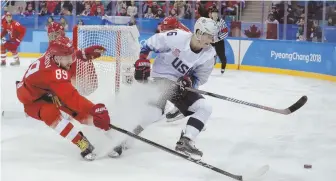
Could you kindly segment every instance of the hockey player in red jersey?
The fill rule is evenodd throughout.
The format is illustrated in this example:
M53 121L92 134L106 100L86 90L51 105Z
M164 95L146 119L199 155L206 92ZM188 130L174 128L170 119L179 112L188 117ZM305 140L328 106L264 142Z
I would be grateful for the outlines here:
M21 42L24 37L26 30L27 29L18 22L13 20L12 21L12 16L8 11L5 15L5 21L2 22L3 29L1 33L1 66L5 66L6 64L6 50L12 53L14 60L10 65L14 66L15 65L20 65L19 56L18 57L18 52L17 50ZM8 34L10 39L6 40L5 36Z
M80 92L83 95L88 95L94 92L98 87L98 79L93 62L92 61L88 61L84 58L88 58L87 57L83 57L83 59L81 59L77 56L73 62L70 67L69 74L71 78L71 81L74 86L76 86L76 80L80 80L81 84L88 85L90 84L90 89L83 89L83 87L76 87ZM53 22L48 25L47 30L49 42L57 39L62 37L66 37L65 34L64 28L61 24L56 22ZM87 70L85 75L77 74L76 70L78 68L83 70ZM74 39L74 40L73 44L75 49L77 48L77 40ZM76 30L74 29L74 31L78 31ZM94 84L91 83L94 82Z
M108 111L103 103L95 104L78 93L71 83L70 79L69 70L75 58L86 60L94 59L100 57L105 48L100 46L95 45L81 50L74 51L72 43L67 37L61 37L51 41L45 54L36 61L30 65L21 82L17 82L17 97L24 106L24 110L27 115L38 120L42 121L63 137L67 139L80 148L82 157L86 160L95 160L95 155L93 152L94 148L81 131L77 130L71 122L67 119L62 118L61 111L66 112L79 122L83 124L93 125L104 130L109 130L110 119Z

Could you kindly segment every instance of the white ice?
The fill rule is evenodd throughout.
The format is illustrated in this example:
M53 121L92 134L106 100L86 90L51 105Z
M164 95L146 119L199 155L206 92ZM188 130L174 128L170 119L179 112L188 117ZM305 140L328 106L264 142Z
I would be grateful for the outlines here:
M213 113L208 123L206 131L202 132L196 141L196 146L204 152L203 161L235 174L245 174L267 163L270 167L269 172L259 180L272 181L336 181L336 84L325 81L288 76L227 70L223 76L219 75L219 70L214 70L209 82L201 88L205 90L248 101L284 109L303 95L308 95L308 102L304 107L291 115L281 115L208 97L206 98L213 106ZM99 159L93 162L88 162L81 160L78 148L59 136L52 130L40 122L18 114L15 118L3 118L1 122L1 181L72 181L76 180L85 181L113 181L117 180L134 181L144 180L151 181L228 181L232 179L137 141L132 149L128 150L120 159L112 159L102 156L106 149L114 146L121 135L113 132L111 140L95 128L77 125L87 136L96 147L97 151L100 155ZM9 67L1 68L1 96L2 110L9 111L23 111L23 107L16 98L15 85L15 80L20 80L30 60L25 59L21 67ZM150 126L142 135L147 138L168 147L173 148L186 122L186 118L175 123L158 122ZM303 164L311 164L313 169L304 169ZM117 124L122 125L122 120L111 120Z

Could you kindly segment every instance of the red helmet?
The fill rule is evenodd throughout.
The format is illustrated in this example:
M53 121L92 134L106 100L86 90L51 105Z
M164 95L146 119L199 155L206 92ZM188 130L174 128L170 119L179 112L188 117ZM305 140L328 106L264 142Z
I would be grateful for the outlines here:
M175 29L179 27L179 20L178 22L177 18L173 17L168 17L164 18L164 19L161 24L161 30L163 31L167 31Z
M47 50L49 54L57 56L65 56L72 55L74 52L74 48L72 42L69 38L65 37L61 37L55 40L52 40L49 44L48 50Z
M65 36L64 29L64 27L59 23L55 22L51 22L48 26L48 27L47 31L48 35L49 36L53 34L57 34L56 35L60 34L61 36Z

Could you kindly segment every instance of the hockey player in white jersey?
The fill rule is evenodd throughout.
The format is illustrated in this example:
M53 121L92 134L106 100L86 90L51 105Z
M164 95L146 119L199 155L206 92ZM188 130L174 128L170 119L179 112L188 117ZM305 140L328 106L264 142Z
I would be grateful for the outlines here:
M180 139L176 142L175 150L193 156L201 156L204 154L194 146L194 141L207 122L212 112L212 107L208 104L206 100L202 95L192 92L187 91L185 87L196 87L206 83L213 69L215 59L214 58L216 54L215 50L211 45L214 41L214 36L218 31L215 21L209 18L199 18L195 24L194 29L194 34L180 30L174 30L156 34L147 40L141 51L140 59L135 62L135 69L134 78L139 81L143 82L147 82L149 75L154 80L149 84L157 86L162 93L157 102L148 105L154 108L143 116L143 122L132 131L138 135L145 127L159 119L161 117L167 100L171 102L181 111L183 115L190 117L185 128L182 132ZM127 140L112 150L109 156L114 157L120 156L124 148L129 147ZM150 62L146 57L150 51L157 53L151 72Z
M218 33L216 33L214 41L212 44L220 61L221 61L221 73L223 74L225 70L227 62L227 61L225 53L225 45L224 40L228 35L228 28L224 20L220 18L218 18L218 11L215 7L210 10L211 19L213 19L216 23L218 29ZM173 122L180 119L184 118L184 117L179 110L175 107L172 109L167 113L166 114L166 118L167 122ZM202 129L205 130L205 129L206 128Z

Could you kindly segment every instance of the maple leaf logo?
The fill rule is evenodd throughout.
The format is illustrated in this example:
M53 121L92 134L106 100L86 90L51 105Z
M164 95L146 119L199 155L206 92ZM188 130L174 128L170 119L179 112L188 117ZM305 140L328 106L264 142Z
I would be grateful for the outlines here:
M261 32L262 31L258 30L258 27L254 25L253 25L249 27L251 28L250 29L244 30L245 35L249 38L260 38L261 36Z
M221 32L223 33L227 33L228 32L228 28L226 27L222 29Z

